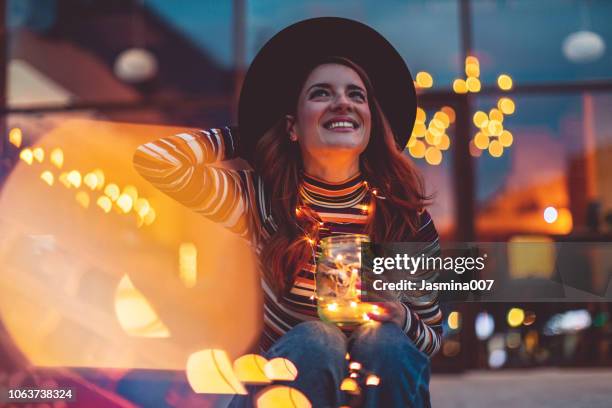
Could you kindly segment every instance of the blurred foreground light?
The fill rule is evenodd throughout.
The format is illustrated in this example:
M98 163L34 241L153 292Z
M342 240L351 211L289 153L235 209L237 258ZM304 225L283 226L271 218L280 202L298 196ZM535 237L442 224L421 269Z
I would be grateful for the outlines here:
M105 183L105 177L104 172L100 169L98 168L93 171L93 173L96 177L97 182L96 189L96 190L100 190L104 187Z
M81 186L82 178L80 172L76 170L73 170L68 173L67 178L68 181L72 187L78 188Z
M224 350L214 349L206 349L194 353L189 356L187 363L186 373L189 384L196 393L215 394L239 394L244 395L248 393L233 371L230 361L227 354Z
M366 385L369 386L378 386L380 383L380 378L377 376L373 374L371 374L367 376L366 381Z
M451 122L450 123L450 118L448 114L442 110L440 110L434 114L434 119L436 119L442 122L444 128L448 128Z
M510 115L514 113L515 111L515 105L513 101L509 98L505 97L499 99L497 105L499 109L502 113L506 115Z
M513 85L513 82L510 76L506 74L503 74L498 76L497 82L500 89L504 90L508 90L512 89Z
M536 316L535 312L531 311L526 311L525 314L525 318L523 324L523 325L528 326L532 325L536 320Z
M499 136L499 140L500 144L504 147L510 147L513 143L513 137L512 133L507 130L503 130Z
M33 155L34 159L40 163L44 160L44 155L45 157L44 150L40 147L38 147L33 149Z
M20 148L22 143L22 132L20 128L14 128L10 130L9 135L9 142L18 148Z
M503 349L497 349L492 351L489 355L489 357L488 362L490 367L495 369L500 368L505 364L507 358L507 354L505 350Z
M58 178L60 182L65 186L63 187L70 188L71 186L71 184L69 180L68 179L68 173L66 172L62 172L59 176Z
M550 224L554 223L557 219L558 215L558 213L557 209L551 206L547 207L546 207L543 213L544 221Z
M474 64L472 63L470 64L466 64L465 68L465 72L468 77L475 77L475 78L479 77L480 73L480 69L478 64Z
M468 92L468 88L465 80L461 79L455 79L453 83L453 91L458 94L464 94Z
M124 275L121 279L115 291L115 297L114 301L115 313L121 327L127 335L136 337L157 338L165 338L170 337L170 333L168 329L161 320L144 295L137 289L133 285L128 275Z
M431 146L426 150L425 156L426 162L431 165L438 165L441 163L442 159L442 154L441 152L438 148Z
M115 60L114 69L115 75L123 81L130 83L140 83L150 80L156 76L158 69L158 64L155 55L148 50L141 48L130 48L120 53Z
M448 106L443 106L441 109L441 111L445 113L448 117L451 124L455 122L456 118L456 116L455 112L453 108Z
M256 354L248 354L240 357L234 361L233 366L234 371L238 379L245 384L266 384L271 383L271 380L265 375L264 368L268 361L268 360L261 356Z
M416 123L413 129L413 135L420 137L425 136L427 129L424 123Z
M465 60L465 65L475 65L479 66L479 60L474 56L467 56Z
M487 128L491 136L500 136L504 129L503 130L503 126L500 121L494 120L489 120L489 122Z
M492 140L489 145L488 149L489 153L492 157L501 157L503 154L503 147L501 143L497 140Z
M495 108L494 108L489 111L489 120L493 120L503 123L504 118L503 113L499 110Z
M112 202L109 197L105 196L100 196L97 201L96 203L105 213L109 213L111 211L112 207Z
M85 175L83 179L83 184L84 184L92 190L92 191L96 189L98 184L97 176L94 173L90 172Z
M289 360L284 358L278 357L279 358L274 358L268 361L264 367L264 372L267 377L271 380L276 381L293 381L298 375L298 371L295 365Z
M76 194L75 198L78 203L84 208L88 208L90 203L90 198L88 193L84 191L80 191Z
M450 146L450 137L446 133L442 135L439 145L437 147L441 150L447 150Z
M109 184L105 187L104 192L112 201L116 201L119 197L120 193L119 187L115 184L111 183L112 184Z
M422 108L418 107L417 108L415 123L419 123L424 124L426 120L426 114L424 110Z
M349 369L352 370L360 370L362 367L361 363L354 361L349 364Z
M480 92L481 88L481 83L479 79L475 77L468 77L466 81L466 85L469 92L475 93Z
M562 50L565 57L572 62L577 63L586 63L595 61L603 55L605 51L605 42L599 34L591 31L578 31L567 36L563 42L562 46Z
M544 326L543 333L548 336L555 335L573 333L586 329L592 325L592 319L590 313L585 309L580 309L578 310L572 310L562 313L554 315L548 320Z
M538 344L539 340L539 336L537 331L535 330L530 330L525 336L525 347L526 351L530 353L534 351L536 348Z
M473 123L479 128L481 128L485 126L485 123L489 122L488 121L488 116L485 112L481 111L477 111L473 116Z
M134 209L139 216L143 218L144 218L151 208L149 203L147 199L143 198L139 198L135 201L134 205Z
M427 72L423 71L416 73L416 81L419 87L424 88L429 88L433 86L433 79L431 75Z
M521 341L521 335L519 332L513 331L506 335L506 346L510 349L515 349L519 347L520 347Z
M193 288L197 282L197 247L192 243L182 243L179 248L179 278L186 288Z
M418 140L419 141L416 141L414 145L409 148L409 151L411 155L415 158L423 158L425 155L426 147L424 143L422 141Z
M478 132L475 136L473 140L475 146L479 149L483 150L488 148L489 144L489 137L482 132Z
M460 326L460 321L461 317L459 312L455 311L453 311L448 315L447 322L449 329L454 330L459 330Z
M122 194L125 194L129 196L132 200L132 202L136 202L136 201L138 198L138 192L135 186L131 185L128 185L124 187Z
M54 183L54 177L52 173L49 171L47 170L42 172L40 178L44 181L50 186L52 186Z
M309 408L313 406L305 395L297 389L288 386L275 385L266 388L258 393L255 398L255 408Z
M132 209L133 203L132 197L129 195L124 193L119 196L116 201L117 206L125 213L128 213Z
M56 148L51 151L50 158L51 163L56 166L56 167L61 169L63 165L64 161L64 155L62 149L58 148Z
M486 312L481 312L476 316L475 323L475 329L476 335L479 340L485 340L489 338L493 333L495 328L495 324L494 319L492 315Z
M359 391L359 387L357 381L352 378L348 377L350 378L345 378L342 382L340 388L340 390L351 393L358 393Z
M507 316L507 321L510 327L517 327L521 325L523 323L525 316L523 309L519 308L512 308L508 311Z
M155 220L156 218L156 214L155 210L151 207L147 213L144 218L144 222L146 226L148 226L152 224Z
M31 165L33 161L33 153L31 149L27 148L26 148L21 151L19 156L21 160L22 160L28 164Z

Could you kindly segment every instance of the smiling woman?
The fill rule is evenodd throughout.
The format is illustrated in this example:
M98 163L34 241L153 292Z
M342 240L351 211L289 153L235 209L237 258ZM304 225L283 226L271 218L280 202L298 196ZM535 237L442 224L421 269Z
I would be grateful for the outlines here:
M247 72L240 99L239 115L240 137L235 127L181 133L139 146L133 161L139 173L165 193L250 241L260 259L264 297L264 325L260 346L268 358L284 357L295 363L300 374L291 385L302 391L315 406L341 406L345 397L339 388L348 368L345 356L348 351L365 371L380 377L380 385L364 392L365 406L422 406L428 404L429 356L440 348L441 318L436 291L424 291L405 303L387 302L378 312L368 316L369 324L339 329L318 319L314 275L322 238L366 233L373 242L405 241L422 242L424 256L434 256L440 251L436 230L425 208L427 201L420 178L409 160L402 153L416 116L416 97L411 75L401 57L381 35L361 23L339 18L325 18L303 21L285 29L264 46ZM212 166L217 162L242 156L253 166L253 170L237 170ZM423 271L420 278L435 281L435 271Z

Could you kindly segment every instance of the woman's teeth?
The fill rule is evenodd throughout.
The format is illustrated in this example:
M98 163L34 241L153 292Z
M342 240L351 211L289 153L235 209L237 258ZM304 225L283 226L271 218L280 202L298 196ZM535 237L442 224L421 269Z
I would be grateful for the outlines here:
M327 129L343 128L347 128L354 129L356 128L355 124L352 123L347 121L340 121L338 122L333 122L326 126Z

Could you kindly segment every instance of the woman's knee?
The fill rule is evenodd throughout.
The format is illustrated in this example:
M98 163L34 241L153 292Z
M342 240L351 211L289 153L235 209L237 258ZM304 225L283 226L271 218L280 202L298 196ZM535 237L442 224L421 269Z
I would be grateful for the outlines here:
M335 326L319 321L314 321L301 322L292 329L281 339L277 345L284 349L290 348L314 359L339 360L344 359L346 352L346 338L342 332ZM273 355L274 354L275 345L270 351Z

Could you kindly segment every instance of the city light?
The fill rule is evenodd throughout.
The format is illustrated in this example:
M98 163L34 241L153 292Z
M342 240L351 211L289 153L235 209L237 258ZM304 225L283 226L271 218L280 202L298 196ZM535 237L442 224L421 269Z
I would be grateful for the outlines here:
M460 326L460 321L461 317L459 312L455 311L453 311L448 315L447 322L449 329L454 330L459 330Z
M510 76L506 74L503 74L498 76L497 82L500 89L504 90L508 90L512 89L513 85L513 82Z
M508 313L507 316L507 322L510 327L516 327L520 326L523 322L525 317L525 314L523 310L519 308L511 308Z
M49 171L47 170L42 172L40 178L46 183L50 186L52 186L54 183L54 177L52 173Z
M421 88L429 88L433 86L433 80L432 76L428 73L424 71L423 71L416 73L416 79L417 85Z
M492 315L486 312L481 312L476 316L475 323L475 329L476 335L479 340L485 340L489 338L493 334L495 327L495 323Z
M550 224L554 223L557 219L558 215L558 213L557 209L551 206L547 207L546 207L543 213L544 221Z

